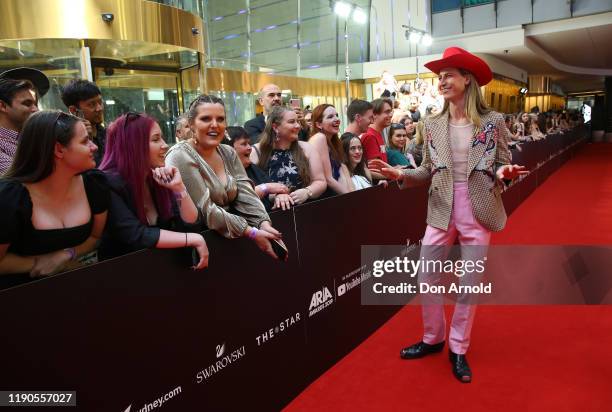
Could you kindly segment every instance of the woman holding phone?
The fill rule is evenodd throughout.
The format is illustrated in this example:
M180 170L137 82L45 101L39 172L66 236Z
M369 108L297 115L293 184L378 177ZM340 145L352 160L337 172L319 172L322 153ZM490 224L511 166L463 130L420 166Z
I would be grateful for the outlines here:
M253 240L259 249L273 258L278 259L271 242L275 241L282 244L282 234L274 228L264 206L255 191L236 152L232 147L222 144L226 128L226 115L223 100L215 96L201 95L190 104L188 114L189 124L194 134L191 139L177 143L168 151L167 163L179 170L184 179L187 192L202 215L207 228L214 230L226 238L236 238L245 237Z

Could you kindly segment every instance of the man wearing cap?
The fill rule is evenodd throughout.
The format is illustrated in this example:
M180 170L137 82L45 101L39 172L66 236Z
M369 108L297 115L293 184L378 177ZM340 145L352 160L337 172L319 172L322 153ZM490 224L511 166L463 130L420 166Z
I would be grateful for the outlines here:
M100 164L105 152L106 130L103 126L104 118L104 106L100 89L91 81L80 79L75 79L66 84L62 90L61 99L71 113L83 119L90 138L99 149L93 154L97 167Z
M46 76L38 70L27 68L18 68L5 71L0 74L0 175L4 174L11 165L17 149L18 136L25 122L33 112L38 111L38 98L43 96L49 90L49 82Z
M424 65L439 76L439 89L445 100L442 113L424 118L424 138L423 163L416 169L395 169L378 159L370 162L370 169L380 172L390 179L397 179L402 186L430 182L426 233L422 241L421 261L428 262L444 261L457 237L461 246L461 261L475 263L485 260L491 232L502 230L506 222L506 215L501 197L501 190L505 182L527 173L524 167L510 164L511 157L508 147L509 138L503 115L488 109L479 88L492 80L492 72L486 63L476 56L458 47L450 47L444 51L442 59L430 62ZM462 383L472 382L472 372L466 357L475 311L474 295L458 294L449 334L449 356L454 376ZM435 293L421 293L424 333L421 341L401 350L400 355L402 359L415 359L439 352L445 347L446 325L442 296ZM458 285L473 285L482 274L474 270L469 274L441 274L425 269L418 272L419 286L437 284L443 275L456 277Z

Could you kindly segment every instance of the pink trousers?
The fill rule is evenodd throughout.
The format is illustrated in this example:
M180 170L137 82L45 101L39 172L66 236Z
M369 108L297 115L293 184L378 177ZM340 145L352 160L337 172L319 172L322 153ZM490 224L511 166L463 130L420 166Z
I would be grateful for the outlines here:
M445 231L428 225L423 240L423 246L421 255L428 259L445 260L450 248L458 237L461 248L462 260L483 258L486 254L490 239L491 232L480 224L473 215L468 189L466 182L454 183L453 207L448 230ZM442 298L438 295L431 293L422 295L423 300L422 311L424 330L423 342L430 344L438 343L444 340L446 335L446 323ZM449 347L455 354L466 354L469 345L471 330L476 308L475 304L456 303L450 329ZM446 246L438 248L428 248L427 245ZM427 274L420 273L418 278L423 279ZM464 246L481 246L479 247L462 247Z

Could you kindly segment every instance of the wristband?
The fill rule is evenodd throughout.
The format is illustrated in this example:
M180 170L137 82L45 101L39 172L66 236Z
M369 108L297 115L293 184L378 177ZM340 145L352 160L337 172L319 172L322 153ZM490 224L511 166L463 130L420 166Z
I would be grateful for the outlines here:
M75 259L76 257L76 252L74 248L65 248L64 251L68 252L71 261Z
M188 194L187 190L183 190L183 191L179 193L175 193L175 198L178 199L185 199L188 195Z
M309 186L305 187L305 191L306 190L308 195L308 199L310 199L313 195L313 194L309 187L307 187Z
M248 237L253 240L256 236L258 232L258 229L253 227L252 227L250 231L249 232Z
M264 184L259 185L259 188L263 191L264 195L265 196L269 194L269 190L267 184L264 183Z

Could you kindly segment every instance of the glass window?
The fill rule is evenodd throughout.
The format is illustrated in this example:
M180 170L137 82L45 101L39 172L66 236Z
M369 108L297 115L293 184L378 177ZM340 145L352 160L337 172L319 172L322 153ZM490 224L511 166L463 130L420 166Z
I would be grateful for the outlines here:
M492 3L496 0L463 0L463 6L467 7L471 6L475 6L485 4Z
M461 8L462 4L462 0L432 0L432 13L435 13L447 11Z

